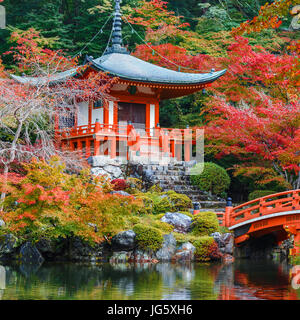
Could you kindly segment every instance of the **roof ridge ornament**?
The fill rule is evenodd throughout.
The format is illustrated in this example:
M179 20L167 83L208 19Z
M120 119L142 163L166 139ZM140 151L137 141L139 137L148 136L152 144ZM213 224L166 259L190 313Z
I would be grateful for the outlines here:
M104 55L112 53L116 53L129 54L128 50L123 46L122 35L122 16L121 11L120 4L123 0L115 0L115 9L113 25L112 32L112 45L105 50Z

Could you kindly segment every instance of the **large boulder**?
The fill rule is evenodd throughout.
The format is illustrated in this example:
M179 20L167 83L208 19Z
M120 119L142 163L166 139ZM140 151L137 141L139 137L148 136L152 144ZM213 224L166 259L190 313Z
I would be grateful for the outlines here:
M17 244L17 238L11 234L8 234L1 237L0 238L0 259L4 259L14 254L16 250Z
M193 261L194 259L194 253L196 249L190 242L185 242L187 243L184 243L180 246L177 249L173 257L172 256L172 260L179 261Z
M174 231L176 232L183 233L187 233L190 231L192 220L192 218L184 214L177 212L167 212L161 219L162 222L170 223L169 224L174 226Z
M131 256L130 259L131 262L140 263L146 263L153 262L157 262L157 261L154 256L153 252L149 250L150 251L139 249L138 249L134 251Z
M43 238L42 238L36 243L36 247L46 260L51 260L55 259L56 256L61 254L63 251L63 246L56 246L54 241L49 239Z
M157 251L156 254L157 259L161 261L170 261L176 250L176 240L172 234L168 234L163 236L164 240L162 247L162 248Z
M111 241L112 247L113 249L117 249L120 251L128 251L133 250L136 246L136 240L135 242L136 235L134 231L132 230L127 230L129 231L124 231L119 233L115 236L113 237Z
M21 262L25 264L31 264L40 265L43 263L44 259L40 252L38 250L35 245L34 246L31 242L27 242L21 246L20 250L20 254L19 254Z
M67 256L68 260L76 261L80 261L93 262L101 261L103 258L104 245L102 244L103 243L92 246L88 244L88 243L81 240L80 238L74 237L75 238L71 239L69 247L67 251Z
M226 233L222 234L218 232L214 232L216 233L212 233L210 236L214 238L214 239L218 245L219 249L222 254L226 254L233 255L234 247L234 239L233 234L229 233Z

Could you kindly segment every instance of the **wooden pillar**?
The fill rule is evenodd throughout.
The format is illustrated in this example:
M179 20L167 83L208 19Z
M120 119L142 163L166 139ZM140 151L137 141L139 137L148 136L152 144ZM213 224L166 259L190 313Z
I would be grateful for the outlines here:
M109 123L109 105L108 101L105 101L103 113L103 120L104 128L108 128L107 127Z
M78 148L78 150L80 151L80 155L81 157L83 153L82 146L82 142L79 138L77 142Z
M149 137L150 133L150 105L148 102L146 105L146 122L145 126L146 128L146 132Z
M91 156L90 145L90 139L88 138L86 138L86 156L87 158Z
M163 132L162 139L162 150L165 155L166 152L169 156L169 137L168 132Z
M116 128L118 127L118 103L116 100L114 103L114 111L113 118L113 122Z
M192 137L192 133L190 129L189 128L185 128L187 129L184 129L184 135L183 139L184 147L184 160L186 161L190 161L191 159L191 155Z
M300 253L300 231L298 228L297 233L298 234L294 235L294 254L298 256Z
M88 109L88 125L90 126L92 123L92 113L94 102L90 100L89 102Z
M157 102L155 106L155 127L157 127L157 125L160 121L159 120L159 102Z
M110 142L110 155L112 159L116 158L116 137L112 137L111 141Z
M229 198L228 197L226 206L225 211L225 227L230 227L230 217L233 210L232 201L232 200L233 199Z
M95 124L95 132L94 147L94 155L97 156L99 155L100 143L100 142L97 138L97 133L100 131L101 127L99 122L97 121Z
M173 138L170 142L170 149L171 155L174 159L175 155L175 141Z

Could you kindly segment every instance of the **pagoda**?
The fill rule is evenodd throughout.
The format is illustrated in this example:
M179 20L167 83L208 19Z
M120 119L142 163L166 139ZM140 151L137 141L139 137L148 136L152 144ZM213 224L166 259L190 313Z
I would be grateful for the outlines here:
M187 161L191 160L191 152L195 139L190 129L161 128L159 122L160 101L167 99L181 97L202 90L223 75L227 70L215 72L213 68L210 73L188 73L171 70L146 62L131 55L123 45L122 36L122 18L120 6L120 0L116 0L111 43L102 56L96 59L87 55L84 63L88 66L86 71L103 72L117 79L111 87L109 93L111 99L85 102L77 102L77 111L68 118L57 116L56 122L56 136L60 135L63 146L81 152L84 157L88 158L92 156L105 156L111 159L122 157L128 160L134 160L138 161L145 158L174 159ZM59 74L52 81L57 83L71 76L77 76L73 69ZM34 81L25 77L12 76L17 81L21 82Z

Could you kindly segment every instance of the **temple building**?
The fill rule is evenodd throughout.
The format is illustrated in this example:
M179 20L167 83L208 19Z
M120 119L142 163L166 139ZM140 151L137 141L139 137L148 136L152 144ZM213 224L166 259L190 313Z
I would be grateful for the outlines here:
M104 72L117 79L110 89L109 95L114 99L106 101L100 101L78 102L76 115L70 115L66 122L65 117L58 117L56 123L56 134L61 136L62 145L68 146L73 150L81 150L85 157L103 155L111 158L122 157L128 160L133 158L154 156L159 158L174 159L189 161L191 157L192 144L195 143L193 135L190 133L190 139L185 138L191 129L173 129L161 128L159 122L160 101L167 99L181 97L202 90L223 75L227 70L215 72L213 68L210 73L186 73L168 69L146 62L131 55L123 45L122 36L122 20L120 6L120 0L116 0L112 34L112 43L99 59L87 55L85 61L87 68L86 72L92 71ZM59 73L53 81L57 81L75 75L74 70ZM12 76L16 81L23 82L30 81L24 77Z

